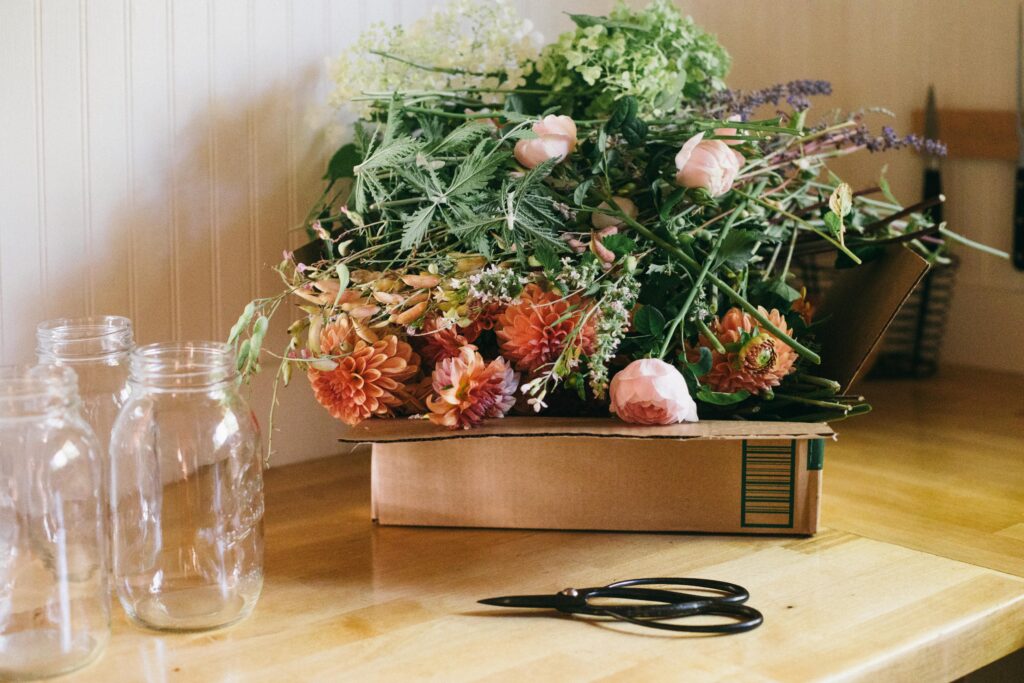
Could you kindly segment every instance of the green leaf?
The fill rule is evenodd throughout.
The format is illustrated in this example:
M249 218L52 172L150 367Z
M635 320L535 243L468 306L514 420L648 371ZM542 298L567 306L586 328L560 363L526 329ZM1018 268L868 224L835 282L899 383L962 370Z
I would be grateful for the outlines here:
M700 357L697 362L687 362L687 366L697 379L709 372L712 366L712 353L707 347L699 346Z
M618 99L611 114L603 129L609 134L617 132L626 125L630 125L636 119L638 108L638 103L636 98L632 96L628 96Z
M580 183L576 188L573 194L573 201L576 206L583 206L589 191L593 184L594 180L591 178Z
M885 176L887 169L887 165L882 168L879 181L879 186L886 199L897 206L902 206L891 190L890 184L889 183Z
M686 195L686 188L679 187L666 197L659 211L659 216L662 221L667 221L671 211Z
M634 326L637 331L642 334L657 338L662 334L666 322L663 313L656 307L649 305L644 305L637 313L634 319Z
M740 270L746 266L753 257L752 248L759 240L759 235L753 231L743 230L734 230L725 236L720 245L716 257L716 263L725 266L734 271Z
M829 199L829 205L832 211L841 218L846 216L851 212L852 208L853 193L850 185L846 183L841 183L834 190Z
M639 119L635 118L623 124L621 132L626 141L632 145L638 145L642 144L647 135L648 129L647 124Z
M557 255L550 245L544 242L538 242L534 250L533 255L536 259L546 271L555 272L559 270L560 266L560 262Z
M452 152L464 149L468 149L469 145L485 135L489 132L489 127L477 121L467 121L453 130L431 150L431 154L438 154Z
M247 339L242 342L237 353L236 360L236 367L239 372L243 372L249 366L250 340Z
M232 344L236 341L241 334L250 323L255 312L255 302L250 302L245 307L242 313L230 330L227 343Z
M583 14L575 14L569 13L568 15L573 22L580 28L586 28L597 25L601 25L610 28L620 28L634 30L643 30L646 28L640 24L612 19L608 17Z
M614 234L603 238L601 242L603 246L610 250L618 257L625 256L632 253L636 250L637 246L635 241L627 235L619 234Z
M340 147L331 158L323 179L333 182L343 178L350 178L354 177L354 167L360 162L360 156L354 143L349 143Z
M340 285L339 288L339 293L348 287L350 279L350 274L349 269L346 264L339 262L336 266L336 272L338 276Z
M786 304L790 304L800 298L800 292L777 277L765 284L764 291L778 297L783 300Z
M841 238L843 231L843 221L837 214L832 211L830 211L824 215L824 221L830 234L837 239Z
M497 153L495 149L488 149L490 141L481 141L471 154L460 165L445 194L448 199L459 197L484 189L494 177L498 169L508 157L507 153Z
M400 247L402 251L407 251L418 245L422 240L426 233L433 216L437 205L431 204L420 209L407 218L405 225Z
M701 386L696 395L697 399L706 403L722 406L734 405L750 397L750 393L745 390L729 393L712 391L703 386Z

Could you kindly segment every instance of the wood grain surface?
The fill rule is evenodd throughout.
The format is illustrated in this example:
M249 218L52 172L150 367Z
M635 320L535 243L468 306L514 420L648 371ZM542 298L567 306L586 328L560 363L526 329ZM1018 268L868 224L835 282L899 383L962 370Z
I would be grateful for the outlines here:
M1021 379L1004 376L954 373L937 382L866 386L881 406L878 414L837 427L841 439L826 452L825 531L810 539L653 534L543 532L374 527L369 521L368 452L363 448L332 458L271 470L267 475L267 575L264 593L252 617L231 629L199 634L168 635L145 632L128 625L118 609L111 643L103 658L68 681L119 681L554 680L732 680L755 681L877 680L896 681L951 680L1024 646L1024 579L1024 537ZM738 582L751 590L751 604L765 612L765 626L746 635L707 638L653 634L628 627L479 606L476 599L509 593L544 592L646 575L704 576ZM969 378L979 390L964 399L956 396Z

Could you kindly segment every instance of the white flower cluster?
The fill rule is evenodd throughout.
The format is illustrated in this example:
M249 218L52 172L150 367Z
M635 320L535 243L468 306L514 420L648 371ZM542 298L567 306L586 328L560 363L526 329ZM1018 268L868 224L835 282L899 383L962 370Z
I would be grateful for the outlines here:
M634 307L639 291L639 284L633 275L628 275L606 286L600 303L596 326L596 337L594 353L589 357L589 384L596 397L603 397L608 385L608 363L614 356L623 338L630 328L630 312Z
M479 272L469 276L468 281L468 294L469 298L484 304L496 303L501 304L510 304L516 300L528 280L525 276L520 275L514 270L510 268L502 268L492 265Z
M357 43L332 64L332 78L338 84L329 101L333 107L347 106L362 117L369 112L370 102L352 102L353 98L366 93L384 93L399 90L431 91L472 88L486 89L521 87L532 70L541 45L541 36L533 31L532 23L520 17L515 8L505 0L450 0L407 27L376 24L361 35ZM480 97L489 102L500 102L499 94L482 92ZM386 53L396 58L388 58L375 53Z
M581 262L576 262L570 257L563 257L561 261L563 268L554 278L559 290L566 294L588 290L595 281L603 274L603 270L597 261L592 259Z

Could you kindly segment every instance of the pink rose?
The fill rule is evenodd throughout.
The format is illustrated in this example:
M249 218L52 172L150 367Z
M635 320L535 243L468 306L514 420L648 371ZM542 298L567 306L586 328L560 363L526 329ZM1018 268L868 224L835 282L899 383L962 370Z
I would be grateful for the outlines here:
M646 358L634 361L612 378L609 391L611 403L610 410L625 422L639 424L672 424L686 421L691 422L698 421L697 409L682 375L675 367L659 359Z
M716 136L737 136L737 129L734 127L724 127L722 128L716 128L714 132ZM733 139L731 140L723 140L721 141L730 146L740 145L744 142L742 139ZM726 120L732 122L737 122L742 120L741 115L732 115Z
M675 160L677 169L676 180L678 185L689 188L704 188L713 196L719 196L730 190L737 175L744 162L744 157L720 140L702 140L705 133L701 132L687 140L677 154Z
M577 127L572 118L562 115L558 116L548 115L532 126L532 131L539 137L520 140L515 144L514 155L518 162L527 168L533 168L550 159L555 158L561 161L577 148Z
M619 217L598 212L592 213L592 223L595 228L602 229L615 226L620 226L624 223ZM623 197L613 197L613 201L621 211L630 217L635 219L638 214L638 210L636 206L630 199ZM610 208L607 202L602 202L598 208L605 209Z

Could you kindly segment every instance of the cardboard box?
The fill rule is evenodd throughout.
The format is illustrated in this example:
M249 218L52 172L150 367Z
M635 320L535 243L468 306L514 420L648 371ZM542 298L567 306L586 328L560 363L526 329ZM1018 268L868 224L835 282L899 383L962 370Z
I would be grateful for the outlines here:
M371 420L349 431L340 441L372 443L372 515L379 524L512 528L711 532L757 534L813 534L817 530L825 443L835 435L828 425L778 422L712 421L659 427L629 425L612 418L579 418L509 417L466 431L449 431L422 420ZM820 335L828 350L820 374L837 379L847 393L893 318L925 272L928 264L907 249L897 246L872 263L840 273L818 317L827 321Z
M379 524L521 528L812 534L817 530L824 445L834 434L826 424L714 421L659 427L635 426L604 418L573 419L512 417L469 431L451 432L420 421L398 420L369 422L366 436L374 441L372 456L372 515Z

